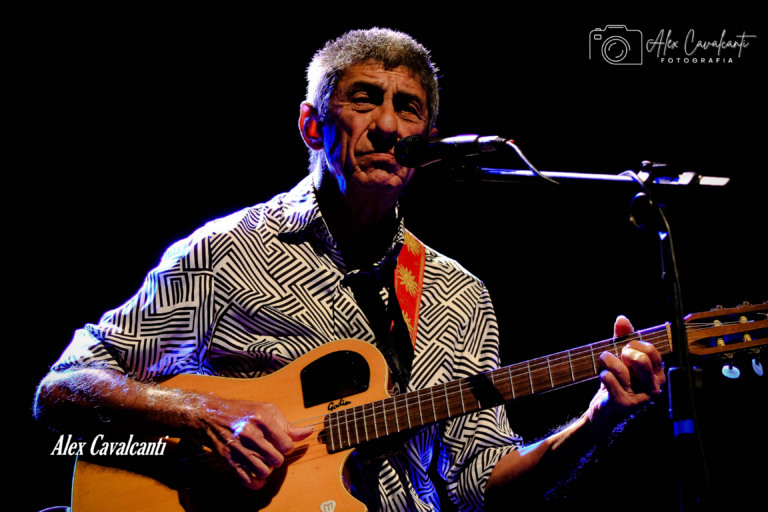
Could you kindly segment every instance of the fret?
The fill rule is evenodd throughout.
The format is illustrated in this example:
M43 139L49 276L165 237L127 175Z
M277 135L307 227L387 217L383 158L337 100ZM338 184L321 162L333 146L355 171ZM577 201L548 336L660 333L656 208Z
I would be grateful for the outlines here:
M575 377L574 372L572 361L570 351L566 351L566 352L568 356L568 361L571 377L571 381L576 381Z
M339 413L333 413L336 417L336 430L338 437L338 450L339 448L340 450L343 445L343 439L341 429L341 419Z
M462 413L466 413L462 388L462 380L458 380L459 396L461 405Z
M531 393L534 393L534 387L532 379L531 371L530 366L530 361L526 361L527 368L527 372L529 380L530 387Z
M429 387L430 395L430 399L432 407L433 416L433 420L437 420L437 411L434 400L434 391L433 393L434 388L432 386L430 389Z
M550 387L554 387L554 385L551 367L550 364L549 355L547 355L546 358L547 366L549 377L550 383Z
M611 346L611 340L605 340L600 342L594 343L592 345L595 349L597 357L597 367L595 370L595 375L599 375L600 371L600 367L601 355L606 352L610 352Z
M417 400L417 406L418 408L420 425L424 425L425 424L422 411L422 406L421 393L419 390L416 394Z
M550 383L551 375L549 371L549 368L544 366L545 358L541 357L533 360L531 360L534 368L531 373L535 387L532 388L532 392L535 393L544 389L551 389L552 387Z
M336 441L334 435L337 429L333 428L333 419L335 415L332 413L327 416L327 439L329 439L331 443L331 452L336 451Z
M445 392L445 384L441 384L432 387L430 392L432 404L434 421L437 421L448 418L449 414L443 409L448 407L444 392ZM439 391L442 387L443 392Z
M336 412L332 414L336 417L336 425L335 430L338 440L338 444L337 449L341 449L343 445L343 437L342 432L341 419L339 414L340 413Z
M512 371L514 372L513 381L518 397L526 396L532 394L532 391L530 377L530 372L526 369L528 368L527 363L518 363L513 366Z
M578 380L590 378L595 376L593 354L591 346L585 346L574 349L574 356L573 361L575 362L574 369L574 374Z
M504 397L505 401L508 400L504 394L501 390L497 385L495 381L495 377L496 371L491 371L493 372L489 372L492 387L497 390L502 397ZM478 409L482 409L482 403L481 405L479 398L477 401L477 407Z
M386 408L386 404L387 400L383 400L382 403L382 416L384 420L384 422L385 432L387 436L390 434L387 421Z
M569 370L565 367L571 363L565 361L565 356L569 355L565 352L560 352L551 355L549 360L550 366L550 370L552 374L551 379L552 387L558 387L562 385L571 383L572 381L569 375Z
M412 427L410 417L410 410L408 404L408 393L404 394L405 407L406 419L407 419L408 427L410 428Z
M510 383L510 387L512 394L512 398L515 399L515 393L512 376L511 371L512 365L508 365L510 366L507 366L507 370L508 378Z
M359 444L360 442L358 430L357 420L356 407L351 408L351 409L353 417L353 421L354 429L355 434L356 444Z
M444 383L443 387L445 396L446 409L447 413L447 417L451 417L450 409L450 405L447 393L447 387Z
M590 351L590 357L592 362L593 370L593 375L597 375L597 371L595 362L594 358L594 354L592 345L591 344L589 345Z
M411 416L415 411L413 401L414 393L406 393L404 397L405 405L405 409L408 427L410 429L414 425L419 426L418 418Z
M368 441L367 425L365 415L365 404L361 406L356 407L356 409L359 409L362 417L361 420L361 425L364 438L365 436L365 441Z
M378 439L379 437L378 428L375 410L375 403L373 403L372 406L372 414L374 429L375 438Z
M393 405L393 409L396 426L396 432L400 432L401 431L399 423L398 413L397 406L397 396L396 396L392 398Z
M344 410L339 412L344 414L346 435L348 444L347 446L352 446L352 441L351 443L349 424L348 414L348 410Z

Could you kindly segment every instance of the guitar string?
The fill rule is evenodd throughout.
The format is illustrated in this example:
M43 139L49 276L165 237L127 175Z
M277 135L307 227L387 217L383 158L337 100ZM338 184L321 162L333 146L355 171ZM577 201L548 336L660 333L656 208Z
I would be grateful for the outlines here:
M567 352L571 352L589 349L600 345L613 346L629 338L637 339L631 335L622 338L606 340L565 351L566 355L559 358L549 358L549 365L545 362L530 364L532 362L545 359L544 357L518 363L492 371L509 375L504 377L506 381L542 371L547 367L563 364L567 358ZM397 404L397 398L405 395L396 395L395 397L391 397L359 406L342 410L340 412L371 405L371 415L375 416L379 414L376 410L376 404L381 402L383 411L384 402L390 401L394 403L392 410L386 412L386 418L394 418L394 415L403 411L403 406ZM444 388L447 392L448 401L457 397L460 392L461 382L470 383L473 378L478 378L482 376L473 376L441 385L437 385L432 388ZM662 334L654 333L649 334L646 332L645 342L652 342L657 348L664 347L667 343L666 331ZM418 402L413 402L409 405L421 405L432 400L431 395L427 400L422 400L419 394L431 388L426 388L418 391L408 392L408 396L419 398ZM570 357L569 366L574 363L579 364L588 359L592 363L594 360L594 350L587 356ZM705 324L700 325L692 324L688 330L692 332L701 329L710 328ZM303 423L316 420L328 416L324 415L297 421L295 424ZM514 370L519 366L526 366L522 371ZM321 425L320 421L306 426ZM349 419L345 419L345 423L349 423ZM661 331L665 328L657 328ZM657 345L661 339L661 344ZM541 382L537 382L541 387Z
M665 327L656 327L618 338L605 340L574 348L551 356L547 362L545 357L537 358L531 360L513 364L487 373L495 372L508 375L501 377L500 383L506 382L538 372L543 371L553 365L569 364L569 366L582 364L586 361L594 362L594 353L591 349L602 345L611 346L617 349L617 344L635 339L639 339L640 335L645 335L643 341L651 343L658 349L668 344L668 338ZM456 401L460 394L463 383L471 383L473 378L478 379L486 374L482 374L427 388L386 398L366 404L345 409L337 412L337 416L346 411L355 409L362 411L361 416L366 417L370 415L378 425L387 419L381 419L382 414L385 418L392 420L406 409L404 404L398 404L399 399L407 395L418 400L409 402L408 408L415 406L421 407L425 403L431 402L433 396L423 399L420 395L431 389L440 388L450 406L452 400ZM323 415L296 421L294 425L311 422L305 426L321 426L320 432L325 425L324 420L328 415ZM711 324L689 324L688 332L711 328ZM568 358L568 352L583 351L590 349L590 354L582 356ZM387 402L391 402L393 406L391 411L385 411ZM350 418L344 418L343 423L350 424ZM518 370L513 367L525 366L525 369ZM541 381L536 381L533 386L542 385ZM381 411L377 411L377 404L381 404ZM370 407L370 411L366 411L365 407ZM453 402L454 407L458 407L457 403ZM367 417L363 424L368 424Z
M463 392L461 382L469 383L480 376L474 376L427 388L353 407L336 412L338 418L336 428L340 428L343 423L350 435L349 428L350 420L346 411L353 410L361 411L365 440L360 440L360 436L355 429L354 435L356 442L349 444L348 448L369 440L368 429L371 418L377 426L382 420L380 416L384 416L383 420L386 426L387 417L391 421L400 413L417 405L421 410L422 404L433 402L432 391L428 398L423 400L421 395L427 390L432 390L436 388L443 388L448 409L453 399L457 408L456 397ZM638 339L644 334L642 341L650 343L658 349L670 344L665 326L660 326L629 334L619 338L613 338L578 347L554 355L566 354L568 357L570 352L589 349L604 344L617 348L617 344ZM559 361L550 358L547 363L543 363L537 368L530 370L530 362L546 358L542 357L504 367L490 372L508 373L508 376L501 378L499 383L507 383L511 384L514 378L526 375L543 370L545 366L551 367L553 361ZM325 418L331 415L327 414L293 422L294 426L306 422L315 421L305 426L320 427L319 429L313 427L313 433L321 432L326 428ZM686 323L687 332L695 332L712 328L713 323ZM398 398L407 395L418 399L414 402L403 404L398 404ZM513 375L510 371L512 367L526 364L526 369ZM571 357L568 363L570 367L574 362L583 362L585 357ZM289 453L286 457L287 461L293 460L306 456L302 454L292 457ZM424 422L420 421L418 427L438 421L433 413L433 421ZM741 322L724 322L722 326L737 325ZM386 402L392 402L392 411L386 411ZM594 356L591 349L589 359L594 361ZM377 404L381 404L381 411L377 412ZM356 418L350 421L354 423L361 421ZM588 379L572 379L573 382ZM340 418L341 412L345 415L345 419ZM370 411L366 412L367 406L370 406ZM376 435L373 439L384 436ZM565 360L562 356L560 360ZM564 364L559 362L554 364Z
M664 326L660 326L633 333L624 337L601 341L564 351L552 356L557 356L565 353L569 360L569 367L575 362L585 358L575 358L570 357L570 353L576 351L590 349L590 359L594 364L594 354L591 348L598 347L604 344L612 346L617 352L617 344L626 340L639 339L641 335L646 334L646 338L641 341L651 342L657 349L669 344ZM523 375L543 370L544 363L538 368L531 370L530 362L545 359L551 375L551 369L552 361L558 361L558 359L546 356L515 364L492 371L492 372L507 373L508 377L503 378L511 385L514 378ZM415 396L419 398L418 403L420 409L423 402L420 395L427 389L444 388L446 400L455 399L456 393L462 393L461 386L461 382L470 382L472 377L440 385L408 393L409 396ZM397 395L396 397L392 397L342 410L338 413L344 412L347 417L346 411L362 407L367 442L367 421L365 421L365 409L366 405L371 405L371 415L376 415L376 404L381 403L383 413L385 406L385 402L391 401L393 405L392 411L384 414L386 423L386 418L393 414L396 415L403 409L398 410L398 406L396 398L404 395ZM290 453L285 456L285 461L290 463L301 458L305 458L309 461L308 455L310 451L318 453L319 457L327 455L327 449L321 449L323 442L313 445L307 446L307 451L299 453L297 452ZM297 421L292 424L297 425L309 421L315 422L306 426L315 426L321 425L321 432L325 426L325 418L331 415L329 414ZM687 332L693 332L705 329L709 329L714 325L710 323L705 323L697 324L689 323L687 326ZM518 366L526 364L526 370L513 376L510 369L514 366ZM347 447L342 447L339 449L349 448L361 442L355 431L356 442ZM735 325L739 324L742 322L724 322L722 326ZM349 427L349 418L344 419L345 426ZM458 391L447 391L449 387L458 388ZM433 401L433 397L431 391L428 401ZM341 427L341 420L338 420L338 426ZM315 421L321 417L323 421ZM430 421L422 424L432 423L434 421ZM314 433L319 431L313 428ZM559 361L554 364L562 364ZM379 422L378 417L374 421ZM572 368L570 373L573 375ZM659 346L659 340L662 340ZM571 379L575 382L577 379ZM481 376L473 376L477 378Z

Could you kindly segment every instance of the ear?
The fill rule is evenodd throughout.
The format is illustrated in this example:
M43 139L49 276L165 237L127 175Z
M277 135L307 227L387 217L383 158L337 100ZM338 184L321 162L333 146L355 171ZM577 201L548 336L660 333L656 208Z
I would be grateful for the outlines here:
M307 146L311 149L316 150L321 150L324 146L322 138L320 135L318 116L317 112L313 106L305 102L300 105L299 128L302 138Z

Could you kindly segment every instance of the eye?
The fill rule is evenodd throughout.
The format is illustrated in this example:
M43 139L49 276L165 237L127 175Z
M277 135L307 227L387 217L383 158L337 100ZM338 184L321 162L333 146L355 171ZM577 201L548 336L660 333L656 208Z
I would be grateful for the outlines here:
M353 104L360 105L372 105L373 101L368 94L364 93L360 93L353 96L351 100Z
M363 109L368 109L380 104L382 100L383 93L372 87L368 86L359 86L361 87L354 88L349 97L350 101L356 108Z
M396 106L397 110L406 117L415 119L416 120L420 120L423 118L424 114L422 106L418 101L412 100L405 100L397 102Z

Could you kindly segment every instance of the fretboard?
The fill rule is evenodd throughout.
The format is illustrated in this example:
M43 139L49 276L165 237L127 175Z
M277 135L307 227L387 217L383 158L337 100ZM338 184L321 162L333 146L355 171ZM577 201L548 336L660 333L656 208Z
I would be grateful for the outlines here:
M603 369L599 360L600 354L607 351L619 357L623 347L633 339L651 343L663 356L673 351L666 324L636 332L626 336L602 341L514 364L495 370L419 390L401 394L385 399L332 412L325 417L325 440L331 453L394 434L503 404L525 397L543 393L597 377Z

